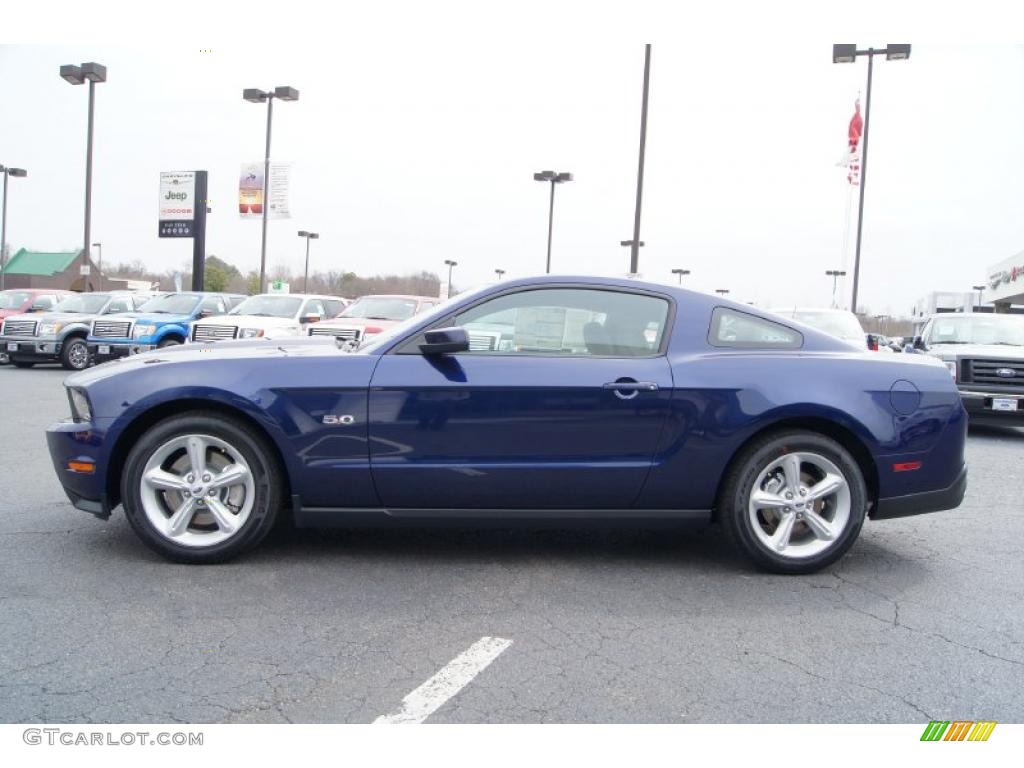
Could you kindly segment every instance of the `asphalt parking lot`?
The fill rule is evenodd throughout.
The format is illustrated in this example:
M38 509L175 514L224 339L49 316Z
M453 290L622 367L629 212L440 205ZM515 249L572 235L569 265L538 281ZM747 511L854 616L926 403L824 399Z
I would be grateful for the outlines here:
M279 531L248 557L228 565L203 567L170 565L142 546L119 511L106 523L70 507L51 468L42 430L68 413L60 369L0 369L0 456L5 492L0 495L0 722L369 722L400 709L404 698L483 637L511 640L468 684L429 715L427 722L924 722L934 719L1024 722L1024 429L972 429L969 444L970 486L963 506L952 512L867 524L852 552L835 567L813 577L783 577L759 573L731 551L717 531Z

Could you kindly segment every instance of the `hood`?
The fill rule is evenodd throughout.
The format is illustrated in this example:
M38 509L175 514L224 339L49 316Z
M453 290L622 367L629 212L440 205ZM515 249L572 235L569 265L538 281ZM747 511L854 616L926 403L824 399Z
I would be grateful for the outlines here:
M371 319L367 318L355 318L338 317L316 323L313 327L321 328L325 327L332 328L363 328L370 326L383 329L388 329L404 321Z
M197 324L210 325L222 325L235 326L241 328L279 328L297 326L299 321L290 317L286 318L251 315L220 315L203 318L193 321Z
M26 313L22 319L31 320L42 322L81 323L86 324L90 322L99 315L84 313L43 312L42 312L36 313Z
M294 337L280 342L261 339L238 341L204 342L172 346L110 361L71 375L66 380L67 386L86 386L92 383L148 366L196 363L216 365L222 365L225 360L237 361L276 358L301 357L334 355L343 358L351 354L342 351L333 339L320 337Z
M170 314L162 313L152 314L137 312L126 312L109 315L110 319L127 319L137 323L154 324L159 325L173 323L178 324L190 322L194 317L190 314Z
M927 355L946 358L961 358L970 357L1024 360L1024 346L996 345L968 344L939 344L928 347Z

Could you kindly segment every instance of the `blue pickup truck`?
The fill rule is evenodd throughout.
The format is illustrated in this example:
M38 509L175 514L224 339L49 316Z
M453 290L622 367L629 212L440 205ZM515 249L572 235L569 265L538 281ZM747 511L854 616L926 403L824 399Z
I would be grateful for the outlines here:
M244 299L241 295L198 292L185 292L159 296L146 303L136 311L104 316L92 323L87 341L91 362L98 363L152 349L181 344L188 339L190 322L203 317L224 314Z

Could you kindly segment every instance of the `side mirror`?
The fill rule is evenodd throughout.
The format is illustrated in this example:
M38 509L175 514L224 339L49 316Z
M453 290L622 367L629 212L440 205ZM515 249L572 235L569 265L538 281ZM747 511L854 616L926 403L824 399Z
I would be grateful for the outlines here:
M470 346L468 332L462 327L450 327L428 331L424 333L424 343L420 344L420 350L423 355L438 355L469 351Z
M913 348L916 350L923 351L927 350L927 346L924 341L922 336L915 336L913 340Z
M318 322L322 319L319 314L314 313L310 313L300 317L298 321L302 324L306 324Z

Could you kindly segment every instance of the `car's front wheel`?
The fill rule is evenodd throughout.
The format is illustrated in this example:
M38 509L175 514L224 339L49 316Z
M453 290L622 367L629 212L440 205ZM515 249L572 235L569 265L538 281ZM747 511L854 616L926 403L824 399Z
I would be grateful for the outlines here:
M132 449L124 465L121 489L126 515L134 530L150 548L173 561L193 563L223 562L257 545L272 528L281 503L282 476L272 449L262 435L240 420L209 412L194 412L166 419L148 430Z
M836 441L817 433L799 431L770 435L749 446L733 465L724 484L718 510L719 518L730 537L740 550L762 567L778 573L797 574L812 573L833 563L846 553L858 536L867 511L868 495L863 475L856 461L846 449Z
M171 346L181 345L183 342L179 339L175 337L167 337L159 342L157 345L158 348L165 348Z
M89 354L87 345L85 339L78 337L72 337L64 342L61 351L61 363L64 368L70 370L82 370L89 366Z

